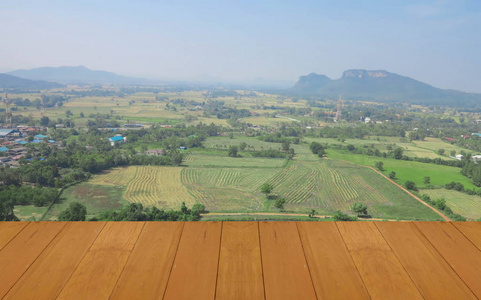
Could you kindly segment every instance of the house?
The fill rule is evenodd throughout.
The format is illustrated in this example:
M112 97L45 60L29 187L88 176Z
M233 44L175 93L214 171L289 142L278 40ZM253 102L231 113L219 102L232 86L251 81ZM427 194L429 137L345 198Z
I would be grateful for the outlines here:
M9 148L3 146L1 147L0 148L0 152L5 152L9 151Z
M161 149L155 149L151 150L147 150L145 153L145 154L150 155L156 156L160 156L164 155L164 151Z
M36 139L40 139L41 140L45 138L48 138L48 136L42 134L39 134L34 136L35 138Z
M20 131L12 129L0 129L0 138L9 138L16 137L20 136Z
M111 146L115 146L114 145L126 142L126 138L125 138L121 136L116 136L108 138L109 142L110 140Z
M462 154L457 154L459 155L455 155L455 159L460 160L462 160L463 156Z
M455 139L447 137L444 137L444 140L448 142L454 142L455 140Z
M178 148L181 150L187 150L187 147L182 146Z
M369 123L371 120L371 118L369 117L365 117L364 121L365 123Z
M472 159L475 163L479 163L477 162L481 161L481 155L474 155L473 154Z
M61 128L65 128L65 124L56 124L55 127L57 129Z

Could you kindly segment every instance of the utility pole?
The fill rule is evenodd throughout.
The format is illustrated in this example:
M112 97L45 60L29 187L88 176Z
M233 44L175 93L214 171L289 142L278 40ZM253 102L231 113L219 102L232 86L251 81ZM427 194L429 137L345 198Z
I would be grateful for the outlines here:
M10 107L10 102L8 98L8 94L9 93L5 92L5 97L3 100L3 101L5 104L6 108L5 123L7 127L7 128L11 128L12 124L12 115Z

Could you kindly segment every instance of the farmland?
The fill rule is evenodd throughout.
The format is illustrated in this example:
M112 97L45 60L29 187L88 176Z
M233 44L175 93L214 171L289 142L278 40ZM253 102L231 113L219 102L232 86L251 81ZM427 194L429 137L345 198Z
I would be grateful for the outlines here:
M295 159L287 164L285 159L278 159L243 157L227 157L223 151L215 150L208 156L209 148L199 154L194 151L187 158L183 167L169 167L135 166L120 168L115 168L94 177L86 183L67 189L65 194L66 198L93 204L108 191L116 190L119 199L113 206L128 202L137 202L147 206L155 206L167 209L177 209L183 201L189 206L197 202L205 205L210 212L276 212L272 200L268 200L260 191L261 184L268 182L274 186L273 197L284 197L287 201L285 209L290 212L305 213L314 208L318 214L332 214L338 210L350 213L353 203L360 202L367 204L371 215L377 218L435 220L439 218L432 212L370 169L341 161L316 158L305 145L295 145L300 154ZM232 139L218 138L206 144L216 148L223 148L222 144L233 144ZM250 144L256 147L267 146L261 141L250 139ZM82 200L75 195L80 193L79 188L83 194ZM247 140L242 138L233 140L237 142Z
M481 218L481 197L474 195L470 195L453 190L439 189L431 190L430 188L425 190L419 190L420 194L426 194L430 196L432 200L444 198L446 200L446 204L453 210L453 212L461 215L469 219L473 220L477 220Z

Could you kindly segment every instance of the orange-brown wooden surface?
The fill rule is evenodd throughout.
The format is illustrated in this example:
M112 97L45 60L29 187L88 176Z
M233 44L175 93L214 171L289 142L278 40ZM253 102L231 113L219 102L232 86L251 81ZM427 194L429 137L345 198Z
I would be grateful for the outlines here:
M414 284L373 222L338 222L337 225L369 293L372 299L422 299L422 297Z
M25 226L27 226L28 222L0 222L0 250L12 240Z
M121 273L145 223L143 222L114 222L107 223L80 263L75 271L59 295L57 299L108 299Z
M67 224L63 222L31 222L4 247L0 252L0 298L4 297L9 290L24 273L41 253L61 230Z
M452 224L455 226L480 250L481 250L481 222L453 222Z
M111 299L160 299L163 297L179 242L184 224L177 222L150 222L146 224L117 284L116 288L112 294Z
M481 260L480 251L459 231L450 223L438 222L440 223L430 223L416 222L415 224L429 241L452 267L455 271L479 299L481 297Z
M260 222L259 225L265 290L266 299L316 299L315 291L312 283L310 274L297 228L296 223L292 222Z
M0 222L0 298L13 299L251 299L437 299L468 299L481 298L481 222L475 222L257 222Z
M222 222L186 222L184 226L183 232L176 255L164 298L165 299L214 299L216 284L222 225Z
M425 299L443 299L445 295L449 295L454 299L477 299L465 284L446 262L443 258L417 228L413 223L404 223L380 222L376 224L385 239Z
M71 222L66 225L58 235L42 253L6 296L5 299L54 299L58 294L76 268L87 251L106 223L100 222Z
M264 293L259 236L258 222L223 222L220 256L219 263L217 283L216 299L253 299L264 299Z
M369 295L349 253L347 249L336 225L332 222L297 222L298 228L314 285L318 297L325 299L370 299Z

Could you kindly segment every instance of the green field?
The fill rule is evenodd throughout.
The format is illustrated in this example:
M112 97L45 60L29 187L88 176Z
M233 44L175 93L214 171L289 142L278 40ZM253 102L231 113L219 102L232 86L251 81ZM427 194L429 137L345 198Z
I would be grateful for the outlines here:
M451 208L453 212L461 215L465 217L469 220L477 220L481 218L481 197L474 195L470 195L460 192L454 190L438 189L428 189L424 190L419 190L420 194L426 194L430 196L432 200L443 198L446 200L447 205Z
M85 205L89 216L95 215L102 211L107 210L118 209L123 205L128 203L123 199L123 195L125 188L122 186L106 185L102 185L86 182L67 188L62 194L58 202L52 206L52 207L48 212L43 220L56 220L60 212L65 210L72 202L79 202Z
M415 182L417 186L421 188L425 186L423 182L423 177L431 177L431 185L438 186L443 186L448 183L453 181L462 183L464 187L469 189L476 188L471 182L471 180L460 173L460 168L424 163L411 161L397 160L394 159L345 153L341 153L331 149L327 149L327 155L329 158L349 161L359 165L374 166L375 162L380 161L384 162L384 167L385 171L383 173L387 175L393 170L396 174L396 178L401 185L408 180Z
M350 214L354 202L362 202L369 206L368 212L375 218L397 219L439 220L438 216L397 187L370 169L343 161L316 158L305 145L296 145L300 153L295 159L286 165L284 159L278 159L243 157L233 158L219 155L223 150L205 150L205 154L192 154L187 157L186 167L162 167L136 166L112 169L104 174L95 176L88 182L70 188L65 191L62 202L54 206L47 219L54 218L72 201L79 201L86 204L89 214L93 215L104 209L114 209L128 202L140 202L146 206L155 205L165 209L178 208L182 201L187 202L189 206L196 202L203 203L210 212L277 212L273 205L273 200L268 200L260 191L260 186L267 181L274 186L273 197L284 197L287 201L285 208L286 212L305 213L314 208L318 214L331 215L339 210Z

